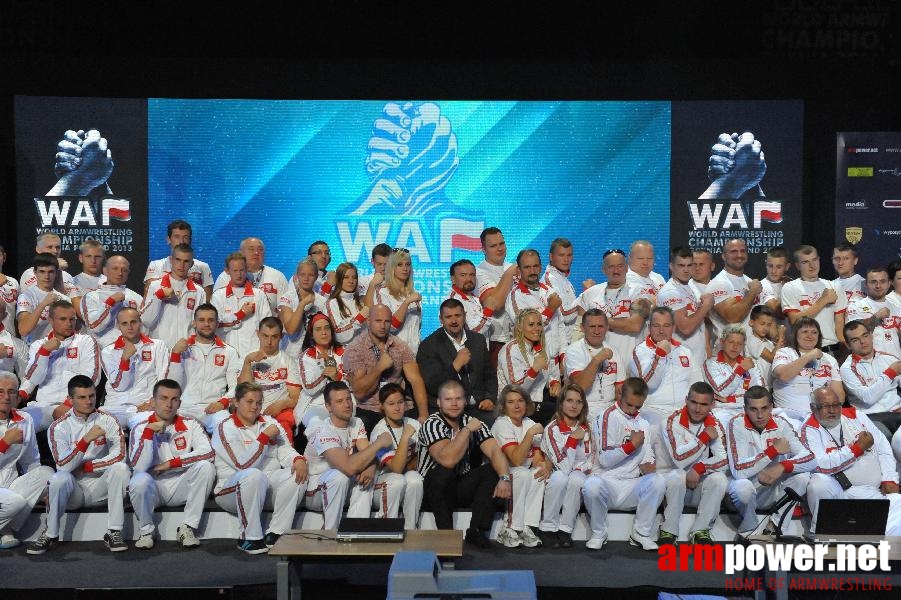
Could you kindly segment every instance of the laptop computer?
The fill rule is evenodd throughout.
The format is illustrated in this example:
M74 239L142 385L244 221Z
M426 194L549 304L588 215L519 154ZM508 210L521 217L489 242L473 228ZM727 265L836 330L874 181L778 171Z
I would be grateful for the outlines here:
M340 522L336 534L336 540L343 542L361 542L365 541L384 542L398 542L404 540L404 518L353 518L343 517Z
M889 499L822 499L819 504L816 529L815 542L822 543L875 544L885 538L890 503Z

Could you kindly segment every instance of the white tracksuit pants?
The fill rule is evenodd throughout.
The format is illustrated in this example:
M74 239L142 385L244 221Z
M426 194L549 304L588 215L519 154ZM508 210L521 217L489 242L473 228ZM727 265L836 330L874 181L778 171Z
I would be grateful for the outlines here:
M633 526L635 532L643 536L652 536L657 510L663 500L666 487L665 480L660 474L652 473L632 479L623 479L600 474L594 474L588 477L583 487L583 498L590 517L592 537L607 537L607 516L609 508L620 509L637 509Z
M523 467L510 467L512 490L512 495L510 500L506 502L507 507L504 521L506 526L516 531L522 531L525 526L538 527L540 523L542 504L544 493L545 482L535 478L534 473L538 468Z
M819 504L821 499L888 499L890 503L889 514L886 529L886 535L894 536L901 535L901 494L893 494L883 495L878 487L865 485L855 485L845 491L834 477L820 473L813 473L807 487L807 501L812 513L810 532L815 533Z
M582 502L582 489L587 477L582 471L576 471L565 473L558 471L553 471L544 488L543 513L540 528L543 531L553 532L561 530L571 534L574 528Z
M0 488L0 532L4 532L8 528L13 531L17 531L24 523L34 506L46 490L48 481L54 472L50 466L40 466L25 474L18 477L11 483L9 488Z
M397 518L402 503L403 512L405 523L405 530L418 529L418 520L423 497L423 478L416 470L409 470L402 474L390 472L383 472L379 474L373 487L372 498L372 508L377 510L376 518Z
M231 476L215 499L218 505L239 518L241 537L246 540L258 540L264 537L262 526L262 509L271 508L273 512L267 531L278 534L282 534L291 529L299 500L306 487L306 483L299 484L295 482L293 472L289 469L280 469L266 473L255 467L239 471Z
M734 479L729 482L728 492L730 499L737 509L742 518L739 528L740 532L752 530L760 524L760 519L756 513L758 507L764 508L774 505L784 494L786 488L790 487L802 497L805 495L809 480L809 473L783 474L774 485L764 486L759 483L756 478L752 481L748 479ZM793 503L788 503L776 514L771 517L777 523L783 518L789 509L793 509Z
M720 472L709 473L702 476L699 485L693 490L688 489L686 485L686 472L679 469L672 469L667 471L660 471L666 482L664 518L661 529L679 537L679 525L684 506L697 507L695 520L691 528L691 532L711 529L720 511L721 503L728 486L728 479L724 473Z
M131 474L130 469L124 462L119 462L104 470L99 476L83 475L77 478L67 471L58 471L49 478L49 497L47 521L47 535L51 537L59 537L60 519L67 509L75 509L84 506L97 506L106 501L108 516L108 529L121 531L124 524L124 498Z
M129 496L136 515L139 521L141 534L151 533L155 530L154 511L158 506L177 506L184 505L184 523L195 529L199 526L205 502L213 487L216 479L216 469L210 461L201 461L191 465L186 469L165 472L160 476L155 477L147 472L137 472L132 475L129 485Z
M305 506L310 510L322 511L324 520L323 529L330 530L336 530L342 516L349 489L351 490L350 501L347 512L347 517L368 518L371 512L373 485L363 488L356 484L356 478L350 478L336 469L329 469L320 474L310 476L306 495L304 499Z

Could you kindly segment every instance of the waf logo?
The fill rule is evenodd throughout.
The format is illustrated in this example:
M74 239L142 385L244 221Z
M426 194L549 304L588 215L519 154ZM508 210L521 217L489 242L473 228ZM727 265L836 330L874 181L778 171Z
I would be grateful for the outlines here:
M63 199L52 197L34 198L37 213L40 219L42 227L58 226L62 227L71 226L75 227L82 226L110 226L112 221L126 222L131 221L130 200L110 197L99 200L77 199Z

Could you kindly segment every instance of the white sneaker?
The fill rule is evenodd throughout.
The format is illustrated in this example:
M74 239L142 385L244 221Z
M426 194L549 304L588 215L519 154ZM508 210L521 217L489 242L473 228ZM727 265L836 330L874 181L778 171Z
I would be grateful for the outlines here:
M20 540L11 534L3 534L0 538L0 549L11 549L16 547L20 545Z
M607 535L603 536L592 536L586 543L586 549L591 550L600 550L607 542Z
M659 546L653 538L646 536L639 535L638 533L633 530L629 541L630 545L635 546L647 551L657 550Z
M519 533L519 537L521 541L523 546L531 548L536 547L544 545L541 540L528 526L524 526L523 531Z
M521 546L523 542L517 532L509 528L505 528L500 531L497 537L497 541L506 547L513 548Z
M135 548L144 549L149 549L153 548L155 544L153 532L142 534L139 538L134 544Z
M181 524L177 529L177 541L185 548L200 546L200 542L196 536L193 528L186 524Z

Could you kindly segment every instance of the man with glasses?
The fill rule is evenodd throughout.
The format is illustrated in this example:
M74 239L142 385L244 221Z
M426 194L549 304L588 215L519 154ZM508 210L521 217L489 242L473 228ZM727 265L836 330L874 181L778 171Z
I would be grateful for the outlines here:
M627 269L625 252L620 249L610 249L603 253L602 270L608 279L605 283L595 284L590 279L585 282L590 285L579 297L577 301L580 316L592 308L598 308L608 316L609 329L606 338L607 343L622 357L631 357L633 349L645 338L646 322L652 307L652 299L627 283L626 278Z
M335 276L334 272L328 272L327 267L331 261L331 254L329 246L325 241L317 240L310 245L308 249L308 256L312 258L319 270L318 278L314 286L314 291L327 300L333 288L335 281Z
M827 387L821 387L814 391L811 405L812 415L801 428L801 441L817 458L817 469L812 473L807 489L808 505L812 513L810 536L815 533L819 504L822 499L890 499L891 505L886 531L886 535L898 535L901 530L901 496L899 492L897 464L888 441L866 415L852 407L842 409L842 402L833 390Z

